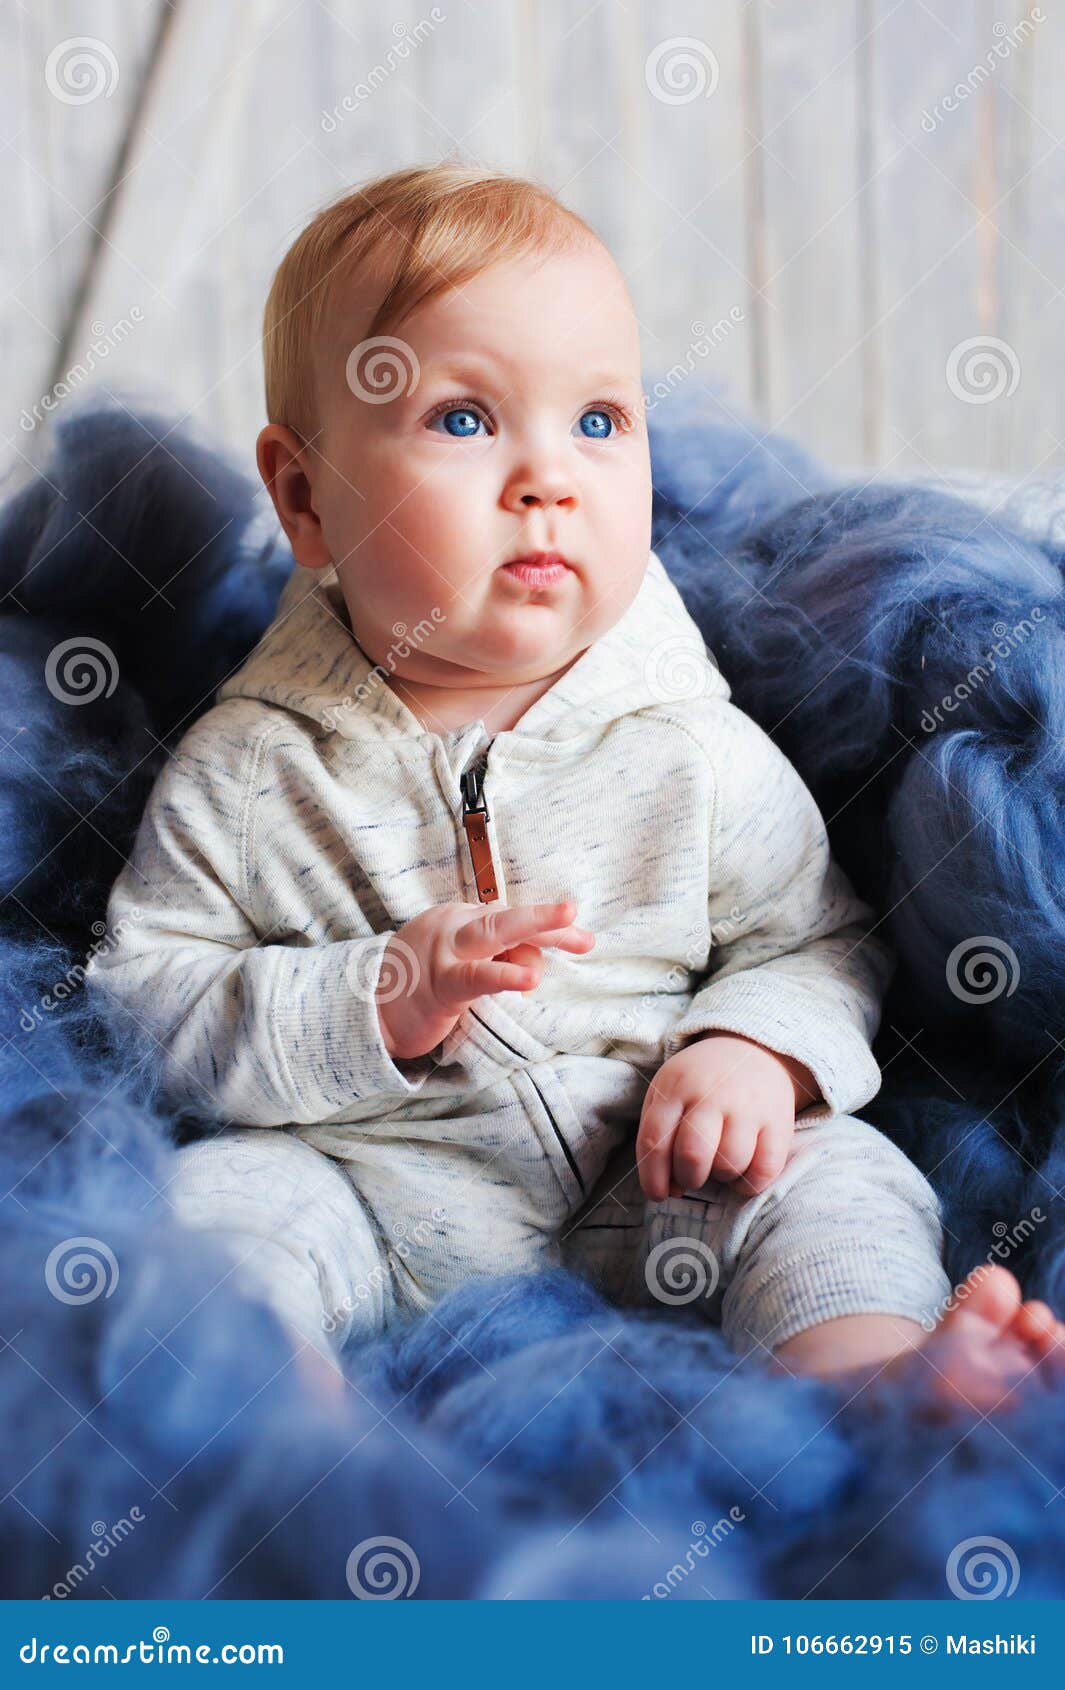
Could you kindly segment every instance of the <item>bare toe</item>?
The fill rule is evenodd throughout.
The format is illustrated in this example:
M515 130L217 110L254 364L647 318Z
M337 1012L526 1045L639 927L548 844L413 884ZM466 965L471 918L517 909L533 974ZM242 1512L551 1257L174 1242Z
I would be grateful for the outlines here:
M1018 1309L1011 1326L1011 1334L1029 1345L1038 1356L1046 1355L1055 1345L1059 1324L1051 1309L1045 1303L1038 1300L1024 1302Z
M1021 1292L1016 1278L1000 1265L977 1267L955 1292L952 1306L920 1354L935 1375L934 1394L941 1404L959 1403L984 1414L1012 1406L1014 1390L1037 1359L1027 1341L1016 1330L1018 1320L1041 1331L1042 1324L1038 1313L1022 1315Z
M953 1304L940 1322L940 1331L945 1334L955 1327L964 1328L974 1315L1001 1333L1005 1332L1014 1321L1021 1306L1021 1290L1016 1277L1001 1265L980 1265L971 1272L954 1293Z
M1028 1390L1048 1382L1059 1366L1065 1371L1065 1326L1045 1303L1035 1299L1024 1302L1018 1280L1007 1269L998 1264L978 1266L954 1292L947 1312L911 1361L898 1358L889 1371L906 1366L932 1386L926 1409L936 1418L960 1405L985 1415L1013 1408Z

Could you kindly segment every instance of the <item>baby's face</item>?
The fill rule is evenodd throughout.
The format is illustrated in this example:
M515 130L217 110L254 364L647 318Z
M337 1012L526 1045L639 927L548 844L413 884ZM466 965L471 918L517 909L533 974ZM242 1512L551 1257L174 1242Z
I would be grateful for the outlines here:
M539 256L492 268L413 311L395 331L401 375L383 403L373 388L373 346L362 363L350 355L365 334L370 315L353 300L323 338L318 373L322 430L312 473L314 506L330 556L336 564L356 636L374 662L389 661L398 676L439 686L521 683L547 675L576 656L618 620L640 589L650 548L651 482L636 320L621 276L606 250L592 243L565 256ZM532 586L504 565L533 553L560 553L569 566L550 585ZM410 656L394 654L406 634Z

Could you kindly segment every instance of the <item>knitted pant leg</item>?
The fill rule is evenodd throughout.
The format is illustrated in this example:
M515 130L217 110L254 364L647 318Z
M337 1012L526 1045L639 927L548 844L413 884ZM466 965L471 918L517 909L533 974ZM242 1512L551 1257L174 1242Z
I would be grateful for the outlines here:
M234 1276L249 1294L267 1302L287 1325L326 1355L341 1348L349 1336L360 1339L375 1335L387 1324L393 1299L390 1275L377 1235L348 1177L332 1160L283 1130L252 1127L231 1129L178 1150L174 1177L166 1191L179 1220L188 1228L215 1233L235 1261Z
M712 1180L697 1194L648 1205L640 1269L629 1284L634 1301L689 1304L718 1320L736 1353L770 1352L801 1331L843 1314L889 1314L922 1323L934 1315L951 1286L941 1261L942 1235L938 1202L924 1175L885 1136L856 1116L835 1116L798 1127L786 1167L766 1192L747 1198Z

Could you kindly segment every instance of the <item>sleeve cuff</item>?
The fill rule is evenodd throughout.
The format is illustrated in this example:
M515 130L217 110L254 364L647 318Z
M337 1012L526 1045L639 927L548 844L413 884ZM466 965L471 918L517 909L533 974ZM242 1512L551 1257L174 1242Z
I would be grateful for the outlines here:
M414 1059L395 1061L384 1046L377 1010L376 993L384 954L392 934L388 932L370 938L285 950L272 1005L272 1020L281 1064L288 1070L292 1087L309 1119L327 1119L352 1103L377 1096L410 1097L419 1091L435 1066L431 1052Z
M667 1036L664 1055L671 1056L695 1036L713 1030L740 1034L781 1055L791 1056L807 1066L818 1084L824 1102L811 1104L795 1117L801 1126L839 1114L851 1114L871 1100L881 1088L881 1072L865 1037L854 1025L837 1019L832 1025L806 991L779 980L770 986L737 977L719 982L697 996Z

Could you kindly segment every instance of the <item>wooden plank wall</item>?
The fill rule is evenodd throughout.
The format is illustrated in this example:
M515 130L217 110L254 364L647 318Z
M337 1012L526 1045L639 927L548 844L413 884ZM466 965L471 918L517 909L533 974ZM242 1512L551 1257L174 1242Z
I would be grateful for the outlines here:
M1065 17L1048 6L1002 10L982 0L622 0L579 6L555 0L394 0L383 8L347 0L94 0L14 0L0 14L0 116L6 229L0 260L0 340L8 376L0 465L16 481L39 459L63 392L105 388L131 403L146 397L212 431L249 459L263 416L258 328L272 269L317 204L372 174L453 154L540 177L600 229L627 274L641 324L647 393L713 384L732 406L788 431L839 466L904 472L994 469L1043 477L1062 465L1064 431L1055 354L1061 338L1065 205L1058 91L1065 66Z

